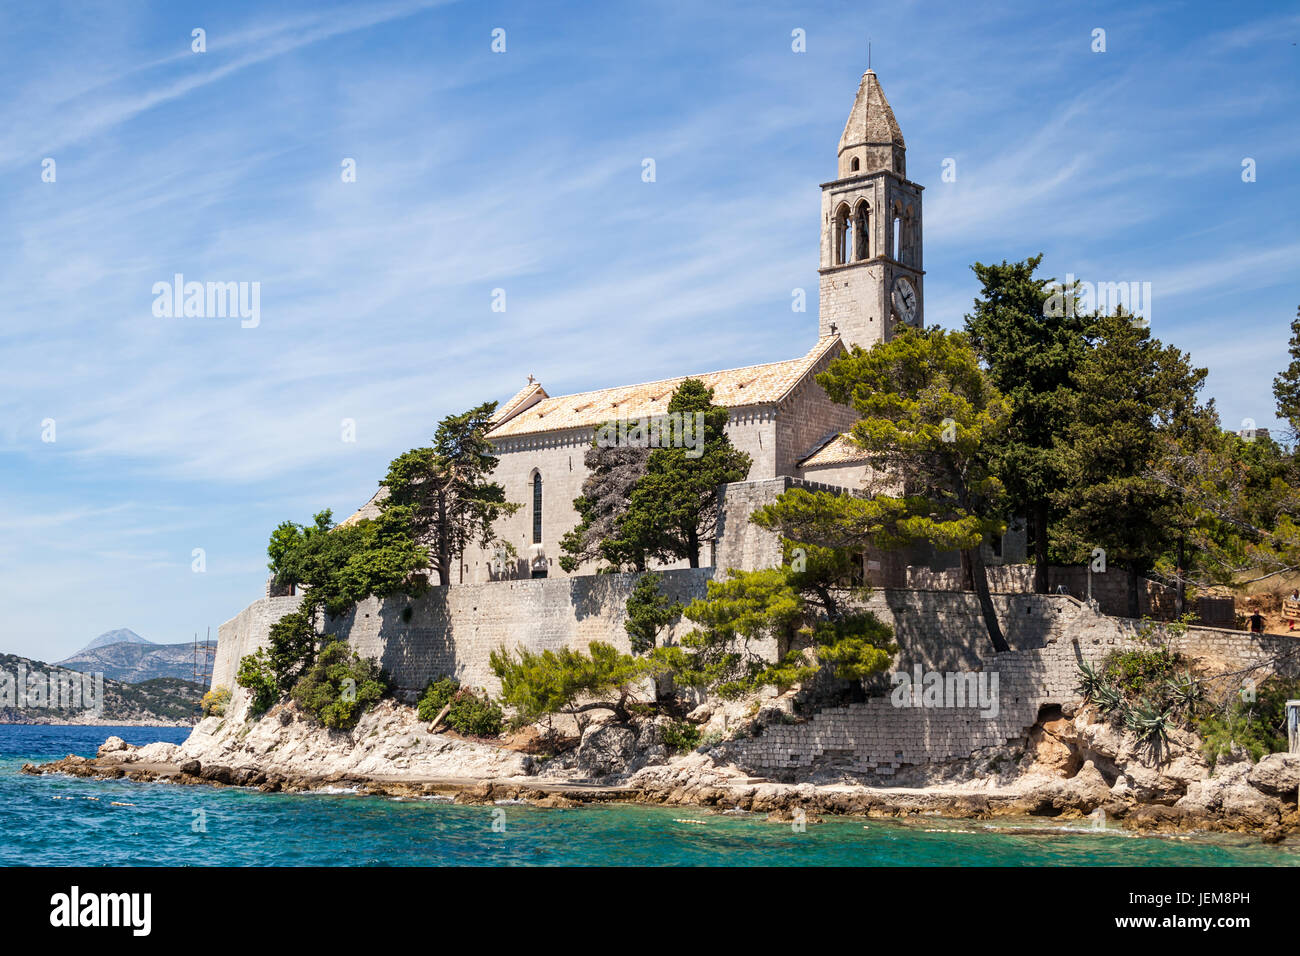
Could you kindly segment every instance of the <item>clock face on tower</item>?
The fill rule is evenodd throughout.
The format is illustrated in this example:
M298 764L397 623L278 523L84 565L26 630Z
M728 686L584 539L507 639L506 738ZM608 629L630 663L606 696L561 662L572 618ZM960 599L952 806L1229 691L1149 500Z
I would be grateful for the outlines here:
M892 303L895 314L903 323L912 324L917 314L917 297L916 292L910 281L905 277L900 276L895 281L892 296Z

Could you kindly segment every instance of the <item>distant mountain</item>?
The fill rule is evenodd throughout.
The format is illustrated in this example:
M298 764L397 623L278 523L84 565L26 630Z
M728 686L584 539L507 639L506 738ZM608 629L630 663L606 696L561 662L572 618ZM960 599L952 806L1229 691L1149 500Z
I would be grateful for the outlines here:
M106 646L123 643L150 645L154 643L149 641L128 628L119 628L103 632L82 649L86 651Z
M197 657L193 643L159 645L147 642L122 642L87 648L58 663L62 667L86 673L102 672L106 678L133 684L160 678L177 678L191 682L195 675L196 659L200 670L210 671L213 654L209 650L206 665L203 657L205 644L213 647L216 642L200 642Z
M198 705L206 688L198 684L173 678L164 678L133 684L120 682L106 677L103 682L102 714L97 717L89 714L83 709L39 706L17 707L15 693L20 677L25 678L30 689L34 677L48 688L50 675L66 673L68 669L13 655L0 654L0 670L9 676L6 693L0 693L0 723L35 724L84 724L101 725L124 724L191 725L199 718Z

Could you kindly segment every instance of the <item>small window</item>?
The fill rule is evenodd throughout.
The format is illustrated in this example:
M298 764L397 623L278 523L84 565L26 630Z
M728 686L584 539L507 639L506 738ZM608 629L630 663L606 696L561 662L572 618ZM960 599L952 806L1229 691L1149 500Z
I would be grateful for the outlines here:
M851 160L851 171L855 172L859 170L860 166L860 159L856 157Z

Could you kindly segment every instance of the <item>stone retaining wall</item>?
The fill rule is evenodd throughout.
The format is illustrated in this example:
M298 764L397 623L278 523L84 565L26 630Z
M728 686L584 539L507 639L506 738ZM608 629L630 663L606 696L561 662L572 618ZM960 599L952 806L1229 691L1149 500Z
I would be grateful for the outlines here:
M997 714L982 712L979 706L897 707L887 693L858 703L822 710L804 722L766 727L759 737L734 741L728 750L739 765L753 773L782 776L822 767L886 781L904 769L967 759L983 748L1025 743L1044 709L1076 700L1080 663L1098 664L1111 651L1151 648L1153 636L1189 657L1206 673L1228 675L1212 683L1212 692L1235 694L1248 679L1258 682L1276 671L1293 677L1300 674L1300 639L1194 627L1181 634L1152 633L1141 622L1098 614L1068 598L1038 597L1068 604L1036 609L1043 642L1033 646L1034 624L1010 642L1014 649L1000 654L988 653L976 640L973 658L966 651L936 656L926 643L933 639L932 627L902 625L896 669L908 671L915 657L927 671L973 670L998 675ZM1000 595L999 618L1010 626L1018 601ZM921 638L920 654L909 654L908 635ZM970 648L975 625L967 622L964 648ZM943 660L940 666L925 666L933 660Z
M401 692L420 692L430 680L447 674L496 694L500 688L488 665L490 652L502 646L535 650L585 647L598 640L628 651L628 637L624 628L626 600L638 576L623 574L517 580L431 588L419 598L367 599L346 615L325 623L325 630L346 640L362 655L379 661ZM212 683L238 691L234 680L240 657L266 645L270 626L282 615L296 609L302 597L279 597L261 599L221 626ZM660 571L662 589L670 598L685 603L704 596L712 568Z
M888 778L902 768L968 758L974 751L1025 739L1043 708L1073 700L1079 661L1098 661L1112 649L1149 646L1150 624L1098 614L1067 595L1001 594L993 596L998 615L1012 651L994 654L974 594L950 591L877 590L864 605L894 627L899 650L892 669L998 674L998 713L982 716L978 707L894 707L881 680L870 700L822 711L803 723L771 726L759 737L734 743L737 761L759 774L827 766ZM500 689L487 663L490 652L501 646L535 649L584 648L597 639L626 650L625 605L636 575L600 575L436 587L419 598L369 599L327 627L365 655L379 661L405 695L417 694L429 680L447 674L495 693ZM1235 681L1262 680L1270 671L1262 664L1281 654L1285 674L1300 675L1300 641L1286 636L1194 628L1164 638L1211 673L1231 672L1220 692L1235 692ZM221 627L212 684L233 688L240 657L265 645L270 624L299 605L300 596L259 599ZM713 568L661 571L665 592L683 603L704 596ZM690 624L678 624L679 636Z

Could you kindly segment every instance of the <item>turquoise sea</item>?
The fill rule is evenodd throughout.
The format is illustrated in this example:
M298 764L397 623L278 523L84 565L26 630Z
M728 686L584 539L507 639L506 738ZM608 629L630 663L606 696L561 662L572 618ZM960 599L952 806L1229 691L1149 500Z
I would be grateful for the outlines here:
M1269 847L1239 836L1164 837L1095 831L1036 821L1029 833L1022 827L927 818L901 823L832 817L797 834L789 825L767 824L761 816L713 814L700 809L606 805L567 810L543 810L522 805L456 806L442 800L400 800L335 793L283 795L244 790L21 775L18 770L25 761L45 762L74 753L90 756L110 733L134 743L184 740L189 729L137 727L59 727L0 725L0 865L173 866L694 865L861 866L1046 865L1294 865L1300 863L1300 846Z

